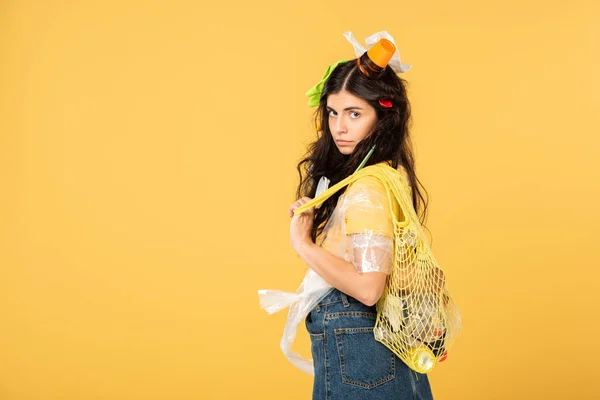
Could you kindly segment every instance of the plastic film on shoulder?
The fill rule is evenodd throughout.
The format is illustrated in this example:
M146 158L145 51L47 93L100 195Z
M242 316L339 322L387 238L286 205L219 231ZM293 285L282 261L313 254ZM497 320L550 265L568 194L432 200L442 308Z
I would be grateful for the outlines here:
M375 272L382 272L388 275L391 271L393 262L393 249L394 243L391 237L373 234L352 234L347 237L347 241L350 257L350 261L356 268L359 273Z
M344 198L344 219L346 226L346 234L364 233L367 234L378 234L391 237L393 236L393 230L392 213L390 209L388 197L384 186L378 179L371 177L367 177L358 181L350 187Z

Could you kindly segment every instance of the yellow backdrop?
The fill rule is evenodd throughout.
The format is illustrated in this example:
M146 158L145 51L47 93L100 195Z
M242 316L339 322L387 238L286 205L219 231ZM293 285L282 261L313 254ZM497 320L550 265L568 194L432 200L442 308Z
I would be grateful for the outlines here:
M0 398L4 400L171 399L310 399L312 379L289 363L278 349L286 312L270 316L258 307L258 288L296 289L306 270L289 245L287 211L297 183L295 165L313 136L305 94L332 62L355 54L341 33L351 29L359 40L384 28L396 38L404 62L414 65L406 75L414 111L413 131L419 176L431 196L427 225L433 234L433 250L448 276L450 288L463 314L463 329L447 359L429 375L436 399L600 399L598 335L600 190L599 185L600 2L594 1L448 1L370 3L362 1L226 1L92 1L66 2L5 0L0 3L0 321ZM309 356L308 337L303 330L295 349Z

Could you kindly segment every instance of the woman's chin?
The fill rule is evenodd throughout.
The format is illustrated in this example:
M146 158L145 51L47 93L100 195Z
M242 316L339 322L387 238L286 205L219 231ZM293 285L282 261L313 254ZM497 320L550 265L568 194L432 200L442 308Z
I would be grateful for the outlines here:
M348 155L352 154L352 153L354 149L353 147L349 147L343 146L344 147L336 146L340 152L340 153L344 155Z

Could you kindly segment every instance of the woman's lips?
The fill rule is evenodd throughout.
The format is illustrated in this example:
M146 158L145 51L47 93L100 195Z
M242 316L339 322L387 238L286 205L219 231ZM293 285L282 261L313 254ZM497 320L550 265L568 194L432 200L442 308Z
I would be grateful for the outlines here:
M349 141L341 140L336 140L337 145L340 146L347 146L351 144L353 142Z

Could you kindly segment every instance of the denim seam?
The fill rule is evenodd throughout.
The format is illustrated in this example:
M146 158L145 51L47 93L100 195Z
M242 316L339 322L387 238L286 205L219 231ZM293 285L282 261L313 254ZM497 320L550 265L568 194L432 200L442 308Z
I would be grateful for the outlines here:
M359 327L355 328L338 328L334 330L334 333L337 334L352 333L356 333L373 332L374 328L375 327Z
M346 312L341 312L329 313L325 314L325 319L333 319L348 316L365 317L376 320L377 313L372 312L360 311L344 311Z
M414 375L413 377L414 372L410 367L408 371L413 397L413 399L416 400L417 398L417 392L415 380Z
M325 377L324 375L325 387L325 399L327 400L328 399L329 377L327 365L327 337L326 333L327 331L327 327L325 323L325 316L327 313L327 305L325 305L325 307L323 317L323 331L324 335L323 340L324 367L324 371Z

